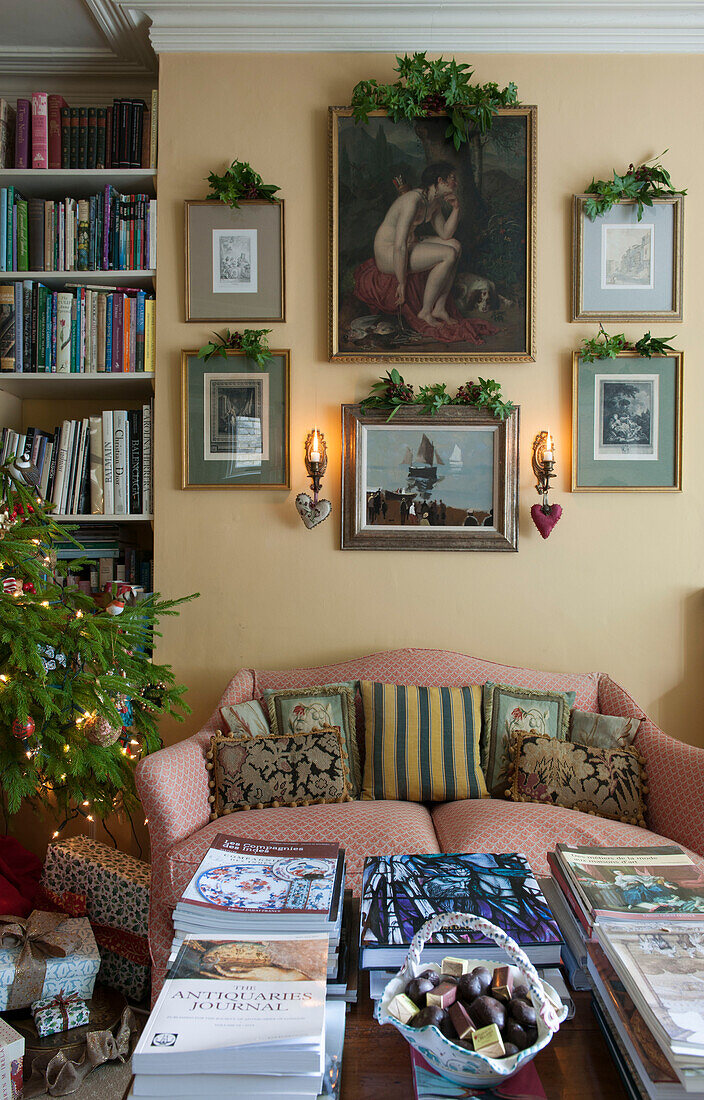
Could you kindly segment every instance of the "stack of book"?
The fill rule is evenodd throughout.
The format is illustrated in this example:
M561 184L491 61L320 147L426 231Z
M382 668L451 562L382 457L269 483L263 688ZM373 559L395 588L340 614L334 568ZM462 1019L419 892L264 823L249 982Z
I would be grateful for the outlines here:
M38 281L24 280L0 285L0 370L29 373L116 373L153 372L155 359L155 295L140 289L70 284L60 291L53 290Z
M679 846L623 848L577 847L561 844L548 856L553 878L583 943L584 966L594 993L594 1010L630 1096L657 1100L674 1100L688 1093L704 1095L704 875Z
M360 967L371 971L370 985L386 984L389 972L401 968L413 937L428 919L442 912L460 911L485 917L513 938L536 966L559 965L562 945L561 933L524 855L513 854L444 854L400 855L368 858L365 862L362 892L360 930ZM504 951L479 932L447 930L432 937L423 950L423 960L439 962L449 953L458 958L509 961ZM383 972L377 980L375 972Z
M101 524L98 530L94 526L78 524L72 530L72 539L54 544L57 558L69 562L69 576L66 582L75 584L89 595L102 593L115 582L128 584L138 591L149 593L153 591L153 561L151 553L132 543L124 537L124 529L115 524Z
M156 200L143 193L122 194L109 184L100 192L85 198L65 197L61 199L26 198L12 185L0 189L0 270L16 272L29 271L63 272L72 271L155 269L156 263Z
M112 105L70 107L61 95L35 91L30 98L18 98L15 108L5 99L0 99L0 168L71 169L82 168L97 169L156 168L158 94L153 90L149 106L143 99L114 99Z
M150 515L152 508L152 466L151 443L152 406L149 401L141 409L123 410L104 410L101 415L65 421L51 433L31 426L24 434L5 427L0 435L0 462L5 462L11 455L27 455L34 462L40 478L39 489L42 496L54 504L57 515Z

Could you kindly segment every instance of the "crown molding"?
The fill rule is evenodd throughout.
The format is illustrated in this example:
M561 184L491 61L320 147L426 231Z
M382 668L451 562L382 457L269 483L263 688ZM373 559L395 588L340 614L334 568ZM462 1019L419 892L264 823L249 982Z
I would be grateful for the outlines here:
M113 0L124 9L138 9L151 20L150 37L155 52L201 52L406 51L419 50L463 52L692 53L704 52L704 4L699 0L567 0L386 0L385 4L372 0Z
M156 57L151 47L144 18L132 8L118 6L114 0L82 0L85 6L105 37L116 60L138 67L143 73L153 73L156 68Z

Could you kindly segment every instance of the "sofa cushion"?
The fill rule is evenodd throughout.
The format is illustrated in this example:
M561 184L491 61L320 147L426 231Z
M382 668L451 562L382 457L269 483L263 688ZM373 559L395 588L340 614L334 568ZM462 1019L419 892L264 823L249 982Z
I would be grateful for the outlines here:
M504 797L508 783L508 769L510 757L509 744L511 736L519 731L537 732L564 741L568 738L570 709L574 704L575 696L574 692L529 689L518 686L486 682L483 691L483 718L481 752L481 759L488 789L494 797Z
M432 818L441 850L445 852L520 852L526 855L535 874L539 876L550 875L545 853L555 848L557 842L580 845L639 846L671 843L668 839L638 826L607 820L579 811L559 807L485 799L442 804L432 809ZM704 860L696 853L684 849L700 867Z
M399 853L438 853L439 849L429 812L423 805L405 802L380 800L373 802L354 801L340 804L320 804L311 806L270 808L236 813L213 822L174 846L168 856L170 899L170 907L174 906L217 833L263 841L338 842L346 851L347 887L359 895L365 856Z

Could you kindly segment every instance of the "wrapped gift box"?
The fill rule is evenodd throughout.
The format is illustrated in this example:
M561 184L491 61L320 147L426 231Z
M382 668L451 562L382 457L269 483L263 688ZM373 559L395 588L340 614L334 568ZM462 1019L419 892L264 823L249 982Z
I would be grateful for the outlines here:
M91 998L100 965L100 955L88 918L66 918L56 930L64 937L68 937L72 945L69 953L62 957L47 957L45 974L41 994L42 998L61 993L68 994L75 993L86 1000ZM21 951L20 946L0 947L0 1011L7 1009L17 964ZM36 995L25 1002L27 1006L36 999ZM18 1003L13 1007L23 1007Z
M0 1018L0 1100L20 1100L23 1083L23 1059L25 1043L23 1037L5 1021Z
M138 1002L148 997L151 971L147 940L151 870L149 864L85 836L79 836L54 842L48 847L41 884L60 908L62 898L67 898L64 907L77 912L75 905L83 900L83 909L91 920L102 959L99 981Z
M60 995L56 997L43 998L32 1005L32 1014L38 1034L41 1038L85 1024L89 1022L89 1008L87 1002L81 999L68 999Z

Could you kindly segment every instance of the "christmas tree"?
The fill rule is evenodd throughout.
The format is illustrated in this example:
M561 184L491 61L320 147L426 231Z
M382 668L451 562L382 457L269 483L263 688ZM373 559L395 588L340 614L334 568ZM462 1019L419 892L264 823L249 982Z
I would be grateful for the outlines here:
M51 519L51 506L42 501L11 461L0 467L0 779L5 822L25 802L53 810L62 824L77 816L105 818L117 808L129 811L137 804L133 773L134 760L161 747L157 719L167 712L180 720L191 711L181 698L186 688L176 683L170 666L153 663L149 655L161 616L173 615L184 599L162 600L154 593L133 604L118 597L116 586L100 600L82 591L69 577L81 562L57 561L57 544L69 540L79 547L70 530Z

